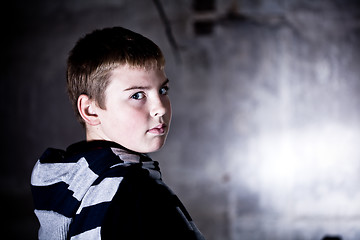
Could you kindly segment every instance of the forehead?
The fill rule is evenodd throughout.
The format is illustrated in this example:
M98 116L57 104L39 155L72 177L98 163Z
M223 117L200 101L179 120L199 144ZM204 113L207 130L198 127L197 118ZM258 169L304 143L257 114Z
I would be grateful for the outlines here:
M165 69L160 69L156 67L151 68L139 67L135 67L127 65L123 65L125 66L120 66L116 68L111 71L110 79L109 77L110 82L107 90L112 90L110 89L115 88L118 90L122 89L123 90L133 87L143 87L143 88L147 87L149 88L154 87L160 84L166 80L166 76L164 70Z

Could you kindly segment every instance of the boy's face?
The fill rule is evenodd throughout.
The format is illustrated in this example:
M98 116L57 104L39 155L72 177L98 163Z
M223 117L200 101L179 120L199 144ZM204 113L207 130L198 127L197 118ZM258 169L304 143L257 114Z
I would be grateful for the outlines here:
M155 69L148 70L137 68L131 68L127 66L122 66L113 70L108 87L105 92L105 110L97 107L96 112L100 121L98 125L94 127L91 138L112 141L117 143L129 149L137 152L146 153L153 152L159 150L164 144L169 130L171 118L171 107L170 100L168 96L169 84L168 80L163 70Z

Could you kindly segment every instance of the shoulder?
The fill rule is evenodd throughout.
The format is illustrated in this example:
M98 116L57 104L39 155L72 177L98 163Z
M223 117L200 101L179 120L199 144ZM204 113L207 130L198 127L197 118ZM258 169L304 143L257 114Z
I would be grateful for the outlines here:
M102 227L102 237L108 239L121 229L124 239L170 239L168 238L177 239L167 233L176 233L182 239L192 239L187 237L190 233L188 226L187 214L178 198L171 191L160 179L155 179L150 177L140 170L137 169L123 179L106 213Z
M63 161L65 158L66 153L64 150L53 148L47 148L40 157L39 159L41 163L50 163L63 162Z

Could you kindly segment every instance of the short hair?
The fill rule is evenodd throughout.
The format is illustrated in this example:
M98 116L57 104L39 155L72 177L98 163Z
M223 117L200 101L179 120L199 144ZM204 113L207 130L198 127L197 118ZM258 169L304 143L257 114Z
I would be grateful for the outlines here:
M150 69L156 68L163 69L165 65L165 59L159 47L149 39L139 34L127 29L120 27L99 29L87 34L78 40L73 49L70 51L67 63L67 88L69 97L75 111L77 117L80 123L85 127L85 123L80 114L77 108L77 102L80 95L84 94L95 101L101 109L105 109L105 91L108 85L112 70L118 67L127 65L131 67Z

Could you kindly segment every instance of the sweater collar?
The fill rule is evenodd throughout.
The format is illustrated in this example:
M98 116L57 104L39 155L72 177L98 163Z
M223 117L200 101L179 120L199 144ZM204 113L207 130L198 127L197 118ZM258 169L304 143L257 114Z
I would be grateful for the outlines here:
M66 150L66 155L69 156L75 155L77 154L95 150L107 148L110 148L122 161L127 162L143 162L152 161L148 155L139 153L128 149L117 143L111 141L99 140L96 140L92 141L83 141L75 143L69 146Z

